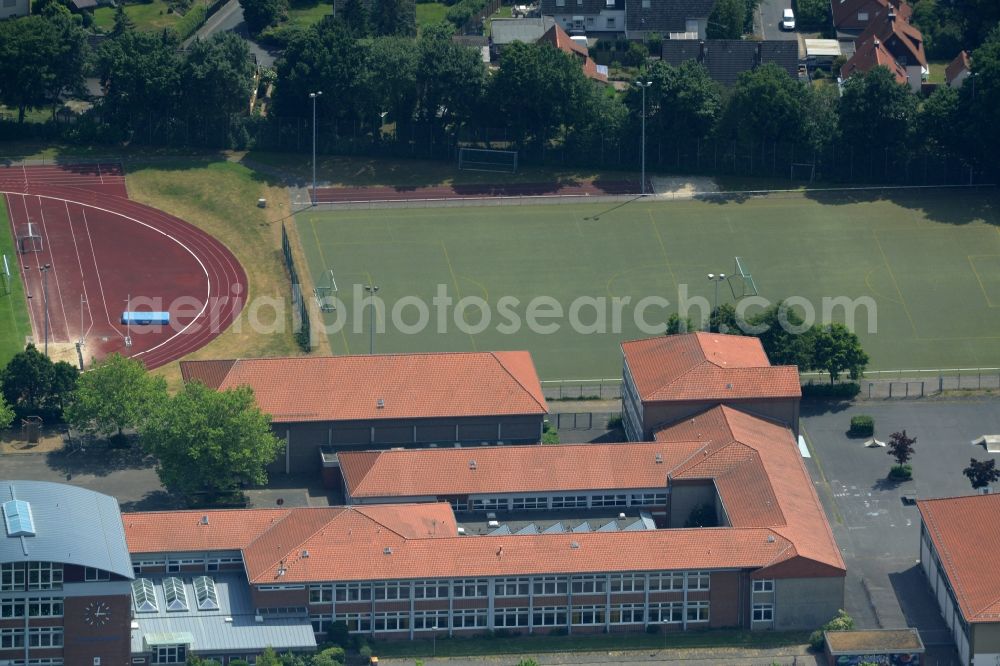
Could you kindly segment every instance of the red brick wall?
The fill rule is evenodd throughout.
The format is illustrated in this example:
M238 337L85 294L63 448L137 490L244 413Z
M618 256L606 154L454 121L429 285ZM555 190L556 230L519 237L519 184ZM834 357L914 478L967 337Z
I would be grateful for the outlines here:
M67 597L64 602L64 625L65 629L64 648L66 666L92 666L94 657L101 657L101 666L128 666L130 662L130 638L131 600L129 595L85 597ZM85 621L86 609L93 602L103 602L109 606L110 620L105 626L90 625Z
M716 572L711 574L711 586L708 595L710 602L710 619L709 626L714 627L735 627L740 625L740 597L740 572ZM704 598L705 593L689 593L689 599L695 599Z

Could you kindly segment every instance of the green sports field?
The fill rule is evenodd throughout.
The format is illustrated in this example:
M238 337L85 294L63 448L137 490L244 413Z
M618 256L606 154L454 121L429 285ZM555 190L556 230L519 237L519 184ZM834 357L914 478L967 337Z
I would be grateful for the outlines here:
M345 326L329 331L333 353L368 353L369 344L368 310L356 317L352 285L374 281L387 306L387 332L375 335L376 352L529 349L543 379L613 378L621 374L620 341L645 335L637 324L635 306L643 297L658 296L677 304L680 288L711 303L715 297L707 273L732 273L736 254L743 258L761 296L771 301L800 296L822 317L823 298L871 299L877 314L869 319L866 308L858 308L855 327L872 359L871 369L1000 367L1000 216L995 192L900 193L888 199L842 194L776 195L719 202L686 201L610 204L402 209L301 213L295 218L314 281L325 285L327 271L332 270L342 304L336 312L323 315L328 325L341 321ZM453 300L476 296L487 302L491 320L482 332L461 331L454 321L455 307L436 307L431 300L443 288ZM392 326L392 305L405 297L417 297L428 305L429 324L416 334ZM563 308L564 318L534 318L555 331L528 330L528 303L537 297L551 297ZM643 317L649 325L661 322L677 307L652 302ZM417 327L421 313L411 298L398 310L404 325ZM621 306L620 331L614 330L613 298L631 297L631 303ZM483 315L478 306L464 310L464 322L479 325ZM576 321L590 327L590 332L573 330L569 309L577 297ZM735 302L731 286L722 282L718 302ZM599 332L595 312L604 299L605 332ZM843 321L843 308L833 308L833 321ZM437 319L441 311L447 317L443 328ZM700 308L689 310L698 320Z
M5 198L0 195L0 254L6 255L13 279L8 281L0 277L0 367L6 365L10 358L23 349L26 336L32 334L22 280L18 278L18 264L11 232Z

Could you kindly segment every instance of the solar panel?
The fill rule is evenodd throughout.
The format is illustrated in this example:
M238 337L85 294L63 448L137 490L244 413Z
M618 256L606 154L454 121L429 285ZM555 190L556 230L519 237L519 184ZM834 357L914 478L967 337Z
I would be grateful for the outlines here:
M21 500L11 500L3 503L3 513L8 537L35 536L35 530L30 505L28 502Z
M219 610L218 598L215 583L211 577L205 576L194 577L193 583L197 598L197 602L199 610Z
M145 578L138 578L133 581L131 585L134 605L137 612L141 613L150 612L156 612L158 609L154 587L151 581Z
M180 578L174 577L168 577L163 580L165 606L167 611L181 611L188 610L188 605L184 583Z

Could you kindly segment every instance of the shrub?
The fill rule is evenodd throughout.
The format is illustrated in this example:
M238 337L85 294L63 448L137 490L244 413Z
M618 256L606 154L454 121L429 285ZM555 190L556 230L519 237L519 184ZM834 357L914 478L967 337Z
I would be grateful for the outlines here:
M346 659L345 650L341 647L337 646L333 646L320 651L313 659L313 666L328 666L334 664L343 664Z
M372 648L368 645L362 645L359 649L359 653L361 657L369 661L371 657L373 653Z
M867 437L874 435L874 420L872 416L866 415L859 415L851 418L850 424L849 435L856 437Z
M558 432L550 423L545 423L543 431L542 440L542 444L557 444L560 442Z
M855 624L853 618L845 611L841 608L836 616L810 635L809 642L812 648L817 650L822 649L824 641L823 634L824 631L849 631L855 629Z
M802 398L825 399L831 399L850 400L856 397L860 393L861 387L857 382L846 382L830 384L826 383L816 384L811 381L802 386Z
M912 477L912 466L908 464L901 465L894 465L891 469L889 474L890 478L897 480L910 480Z
M175 28L181 41L185 40L197 31L200 26L204 23L207 17L207 6L203 4L196 4L180 19Z
M609 418L607 422L607 428L612 429L621 428L623 424L623 420L621 415L616 415Z

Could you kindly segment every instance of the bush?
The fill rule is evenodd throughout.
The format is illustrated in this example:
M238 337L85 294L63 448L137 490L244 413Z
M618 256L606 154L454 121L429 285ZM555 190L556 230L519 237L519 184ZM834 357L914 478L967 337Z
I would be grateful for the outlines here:
M359 648L359 655L366 660L370 660L371 656L372 656L373 652L372 648L368 644L364 645Z
M861 387L857 382L846 382L830 384L826 383L816 384L811 381L802 387L802 398L827 399L833 399L850 400L856 397L860 393Z
M912 466L909 464L904 464L902 465L895 465L890 469L889 477L895 480L910 480L912 477Z
M559 444L559 438L558 431L550 424L546 422L543 429L542 442L544 444Z
M185 40L197 31L205 21L207 17L207 6L203 4L196 4L180 19L175 28L181 41Z
M859 415L851 418L850 424L849 435L856 437L867 437L874 435L874 420L872 416L866 415Z
M810 635L809 642L812 648L817 650L822 649L824 641L823 634L824 631L852 631L855 627L855 623L852 617L845 611L841 608L836 616Z
M280 24L278 25L270 26L261 31L258 37L258 42L282 49L286 48L295 36L306 30L302 26L295 24Z
M314 666L318 666L332 664L343 664L346 659L345 650L341 647L337 646L333 646L323 650L317 654L313 661Z

